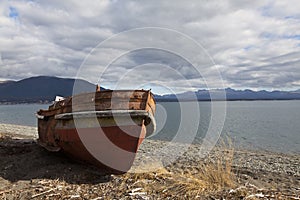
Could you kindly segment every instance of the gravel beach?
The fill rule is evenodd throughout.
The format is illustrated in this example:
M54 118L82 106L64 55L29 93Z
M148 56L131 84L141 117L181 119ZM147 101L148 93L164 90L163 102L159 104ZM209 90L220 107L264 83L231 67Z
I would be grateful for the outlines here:
M300 199L300 154L284 154L269 152L234 149L230 147L223 147L215 148L206 155L201 154L201 145L186 145L154 140L145 140L140 148L133 166L129 173L118 175L105 174L93 167L74 161L59 153L51 153L36 144L37 131L34 127L0 124L0 199L197 199ZM183 148L187 151L177 151Z

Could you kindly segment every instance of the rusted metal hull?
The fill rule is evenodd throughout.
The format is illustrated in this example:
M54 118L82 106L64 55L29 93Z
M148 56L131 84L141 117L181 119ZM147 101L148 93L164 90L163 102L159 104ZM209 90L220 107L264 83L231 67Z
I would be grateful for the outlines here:
M58 144L64 152L74 158L94 165L108 172L115 173L122 173L128 171L132 165L137 151L139 146L142 142L145 136L146 132L144 127L136 126L125 126L121 127L115 126L110 127L106 127L101 130L98 128L72 129L58 129L57 133L62 137ZM85 133L88 141L90 141L89 145L92 147L97 147L97 151L103 152L104 154L101 159L95 158L82 142L82 141L77 131L81 131ZM125 132L121 130L129 130L133 133L135 133L137 137L130 136ZM100 138L106 137L116 146L112 147L113 146ZM105 165L107 158L114 159L109 163L113 163L112 166ZM125 151L114 151L119 148ZM117 170L114 166L118 166ZM132 153L125 152L127 151Z
M50 106L48 110L42 110L38 112L38 118L39 144L47 149L51 151L61 151L80 161L89 163L94 165L101 169L111 173L123 173L128 171L132 165L139 146L147 135L152 134L155 129L155 120L153 116L155 111L155 102L150 91L145 91L114 91L115 98L111 98L109 103L109 92L103 95L98 92L93 94L89 93L72 97L72 102L69 98L63 102L59 102L60 106L54 105ZM95 100L92 106L87 104L91 99ZM70 113L70 101L75 105ZM78 100L76 106L74 103L74 97Z

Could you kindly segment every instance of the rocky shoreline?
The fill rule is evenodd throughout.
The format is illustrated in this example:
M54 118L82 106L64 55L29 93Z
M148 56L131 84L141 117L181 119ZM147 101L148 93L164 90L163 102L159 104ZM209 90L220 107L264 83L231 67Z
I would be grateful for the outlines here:
M300 199L300 154L288 155L279 153L233 149L230 146L215 148L205 156L200 153L203 149L198 145L185 145L153 140L145 140L141 146L135 162L130 172L123 175L114 175L104 174L93 167L78 163L59 153L50 153L37 145L35 140L37 136L35 128L0 124L0 199L196 199Z

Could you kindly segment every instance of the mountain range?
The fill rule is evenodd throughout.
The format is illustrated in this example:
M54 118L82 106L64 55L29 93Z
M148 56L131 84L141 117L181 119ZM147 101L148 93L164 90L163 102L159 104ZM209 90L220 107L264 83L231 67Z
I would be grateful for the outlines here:
M195 92L189 91L191 92L186 92L179 94L173 95L169 95L157 96L157 99L164 101L191 101L196 99L199 101L222 100L227 100L231 101L238 100L295 100L300 99L300 90L292 91L267 91L265 90L255 91L247 89L245 90L236 90L231 88L227 88L225 89L200 90L199 90Z
M73 92L73 86L76 79L70 79L45 76L38 76L25 79L18 81L10 81L0 82L0 103L49 103L57 96L71 96ZM200 101L221 100L289 100L300 99L300 90L290 91L268 91L264 90L258 91L253 91L248 89L244 90L238 90L227 88L223 90L219 89L191 91L178 94L154 95L157 101L187 101L196 100ZM84 80L77 79L77 93L86 92L91 92L95 91L96 85ZM226 96L222 96L222 91L225 91ZM101 90L105 90L105 88L101 88Z

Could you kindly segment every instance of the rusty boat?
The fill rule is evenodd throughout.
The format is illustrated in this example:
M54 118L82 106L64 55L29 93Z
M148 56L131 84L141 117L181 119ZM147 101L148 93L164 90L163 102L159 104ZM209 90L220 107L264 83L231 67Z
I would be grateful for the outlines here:
M58 99L46 110L40 110L37 112L38 124L38 144L50 151L61 151L79 161L91 164L106 172L119 174L127 172L131 167L138 149L144 138L150 135L155 131L156 125L154 116L156 106L154 98L150 90L106 90L100 91L98 86L97 92L79 94L63 99Z

